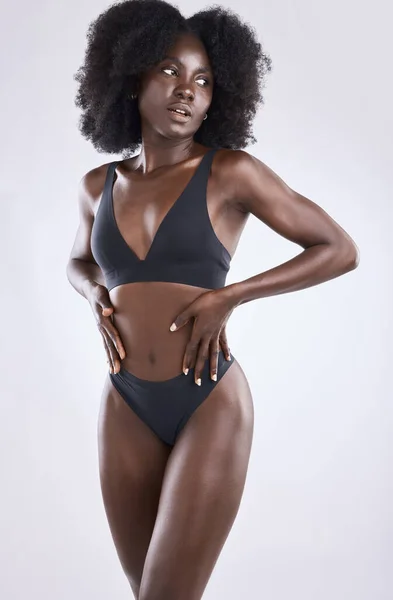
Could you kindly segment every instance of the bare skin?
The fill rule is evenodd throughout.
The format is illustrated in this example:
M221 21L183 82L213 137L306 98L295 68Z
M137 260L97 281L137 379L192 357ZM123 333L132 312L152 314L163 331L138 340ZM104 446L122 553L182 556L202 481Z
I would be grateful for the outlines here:
M218 345L230 352L224 327L235 306L253 299L308 287L350 271L358 265L358 250L348 234L316 204L291 189L262 162L243 151L219 149L214 157L207 188L208 211L214 232L233 257L250 212L280 234L305 248L304 252L284 264L248 280L214 291L182 284L156 282L123 284L108 291L90 250L91 228L99 205L108 164L103 165L87 173L81 182L79 199L81 221L66 271L71 283L90 303L102 337L112 373L118 371L121 365L139 377L156 381L170 378L195 365L195 380L208 359L213 376ZM102 395L98 426L98 445L102 496L118 556L135 597L139 600L200 600L238 511L244 489L252 442L254 419L252 395L240 365L236 360L208 397L191 416L172 449L161 441L132 411L107 378ZM143 144L139 156L119 162L112 191L115 216L121 235L139 258L145 258L164 216L185 187L207 149L192 139L210 106L214 81L213 73L200 73L197 65L211 66L202 42L190 35L181 35L169 54L183 62L166 59L143 76L138 93L138 105L141 116ZM182 123L170 119L165 106L176 101L187 102L194 112L190 121ZM171 322L178 328L170 332Z

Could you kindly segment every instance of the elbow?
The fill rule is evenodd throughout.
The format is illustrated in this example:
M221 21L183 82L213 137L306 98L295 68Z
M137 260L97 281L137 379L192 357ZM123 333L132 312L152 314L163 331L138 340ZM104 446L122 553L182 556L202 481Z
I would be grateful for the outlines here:
M73 262L73 259L69 259L66 265L65 270L65 274L69 282L70 284L72 275L71 274Z
M338 244L338 248L337 253L340 259L340 263L344 272L352 271L358 267L360 260L360 254L359 249L353 240L345 240Z
M65 268L65 274L68 280L69 280L69 261L68 261Z
M355 244L353 259L351 265L351 269L354 269L358 267L360 260L360 254L359 249Z

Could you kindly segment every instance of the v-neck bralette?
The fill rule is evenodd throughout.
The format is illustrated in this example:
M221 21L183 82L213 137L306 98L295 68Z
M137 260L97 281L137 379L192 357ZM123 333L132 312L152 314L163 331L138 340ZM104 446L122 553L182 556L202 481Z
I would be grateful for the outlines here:
M139 258L123 237L116 222L113 204L113 182L115 169L119 161L109 163L101 200L93 224L91 236L91 246L93 257L102 270L108 290L122 284L144 281L160 281L186 284L211 289L216 289L224 286L230 266L231 256L216 235L211 223L206 202L207 183L214 154L217 149L210 148L203 156L187 185L165 215L158 228L145 258Z

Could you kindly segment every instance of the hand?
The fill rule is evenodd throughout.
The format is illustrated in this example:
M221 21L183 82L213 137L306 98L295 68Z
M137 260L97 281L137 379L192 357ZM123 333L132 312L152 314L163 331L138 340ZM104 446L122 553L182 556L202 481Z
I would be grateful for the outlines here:
M102 336L109 366L111 373L117 373L120 369L120 360L124 359L126 355L119 333L113 324L111 315L113 314L114 310L111 304L107 288L98 284L93 287L87 298L91 306L97 322L97 326Z
M232 301L224 291L225 287L218 290L210 290L197 297L183 312L179 314L170 328L171 332L177 330L187 323L193 317L194 323L191 337L186 347L182 367L183 372L187 374L189 369L195 365L194 377L197 384L201 386L201 375L206 359L210 358L210 376L212 380L217 380L219 346L221 345L227 360L231 360L225 329L227 321L235 306Z

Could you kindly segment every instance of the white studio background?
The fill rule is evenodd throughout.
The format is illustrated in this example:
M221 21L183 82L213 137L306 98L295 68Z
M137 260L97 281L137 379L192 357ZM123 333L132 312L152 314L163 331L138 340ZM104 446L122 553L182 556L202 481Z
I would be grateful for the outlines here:
M392 593L388 561L392 554L392 379L389 367L393 356L392 289L392 159L393 153L391 4L386 0L369 3L351 0L324 2L264 0L258 8L253 0L222 2L256 27L261 42L272 57L273 67L265 91L266 103L257 116L254 131L259 143L245 149L275 170L290 186L319 204L353 237L361 252L359 268L342 277L309 289L247 303L235 310L228 325L229 344L248 377L255 404L255 433L248 477L239 513L204 594L205 600L317 600L388 600ZM99 485L96 428L100 398L107 369L103 346L88 303L70 285L64 273L78 224L77 185L84 172L115 157L99 154L78 132L74 74L84 57L86 27L108 4L104 2L44 2L3 4L1 27L1 137L2 371L0 437L1 474L0 549L0 596L6 600L99 600L131 598L130 589L119 564L106 519ZM283 262L302 251L251 216L232 264L228 283L240 281ZM177 3L186 17L208 5L182 0Z

